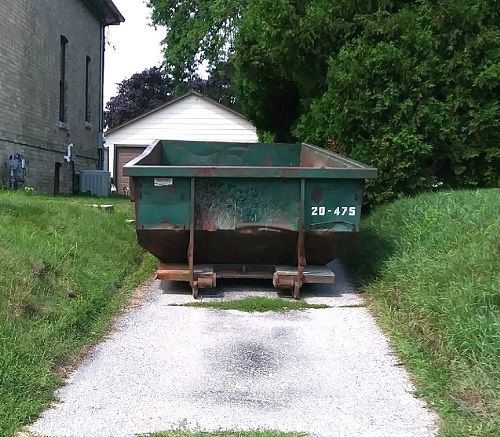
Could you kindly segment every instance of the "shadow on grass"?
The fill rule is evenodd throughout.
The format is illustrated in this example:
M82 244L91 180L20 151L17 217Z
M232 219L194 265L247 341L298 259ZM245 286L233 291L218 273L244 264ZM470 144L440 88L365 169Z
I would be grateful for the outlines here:
M22 218L28 220L34 217L40 217L47 212L45 208L39 206L27 204L15 205L10 203L7 205L2 205L1 208L2 209L0 214L3 216L10 216L14 218Z
M393 242L382 237L372 229L368 228L360 231L357 241L351 252L342 258L342 262L345 266L353 280L358 286L363 286L377 279L385 262L394 254L395 248Z

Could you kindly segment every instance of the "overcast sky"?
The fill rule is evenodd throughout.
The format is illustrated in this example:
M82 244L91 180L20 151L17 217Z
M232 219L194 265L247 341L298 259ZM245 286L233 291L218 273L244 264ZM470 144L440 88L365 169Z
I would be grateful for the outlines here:
M148 24L152 21L148 18L151 12L144 0L112 0L125 18L125 22L117 26L108 26L105 57L104 98L104 105L117 91L116 84L135 73L160 64L163 59L160 42L165 38L165 28L160 28L156 30Z

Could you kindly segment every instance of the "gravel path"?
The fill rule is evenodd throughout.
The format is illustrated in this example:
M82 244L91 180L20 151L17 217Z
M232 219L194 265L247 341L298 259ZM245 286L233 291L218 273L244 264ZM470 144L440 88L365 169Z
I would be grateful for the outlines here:
M94 350L58 393L61 402L45 412L29 431L48 436L121 437L182 427L195 430L242 429L272 429L284 431L303 431L315 436L365 437L428 437L436 435L438 417L412 395L413 388L403 367L399 365L386 340L356 293L342 274L341 266L335 265L336 282L334 286L310 286L303 293L303 298L312 303L326 303L333 308L282 313L249 313L169 306L173 303L191 302L189 291L183 284L154 282L150 287L142 305L127 312L120 320L114 333ZM201 291L204 300L234 299L250 294L277 295L274 290L261 283L227 282L213 291Z

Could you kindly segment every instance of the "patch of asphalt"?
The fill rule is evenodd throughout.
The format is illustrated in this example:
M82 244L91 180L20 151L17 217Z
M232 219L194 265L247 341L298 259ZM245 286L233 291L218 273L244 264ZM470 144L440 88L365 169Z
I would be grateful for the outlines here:
M298 431L317 436L366 437L430 437L436 434L439 418L412 394L414 389L405 370L399 365L384 336L363 304L362 298L348 281L340 265L332 266L337 276L335 286L306 286L301 295L307 302L328 304L332 308L294 311L282 313L247 313L236 311L170 306L193 301L186 285L158 281L151 284L142 305L125 313L108 339L96 347L57 394L60 401L28 429L34 433L54 437L121 437L182 427L197 431L271 429L287 432ZM201 300L224 300L256 295L274 297L280 295L266 282L222 281L215 290L201 290Z

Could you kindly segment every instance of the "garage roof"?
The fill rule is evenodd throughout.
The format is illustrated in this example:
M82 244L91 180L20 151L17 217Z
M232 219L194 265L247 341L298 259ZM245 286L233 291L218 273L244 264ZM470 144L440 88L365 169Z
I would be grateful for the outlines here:
M133 118L111 128L106 131L106 135L120 129L125 126L130 124L151 114L175 103L190 96L195 96L218 106L229 112L230 112L243 119L249 121L244 115L222 104L217 101L206 96L194 90L191 90L186 93L180 96L167 101Z

